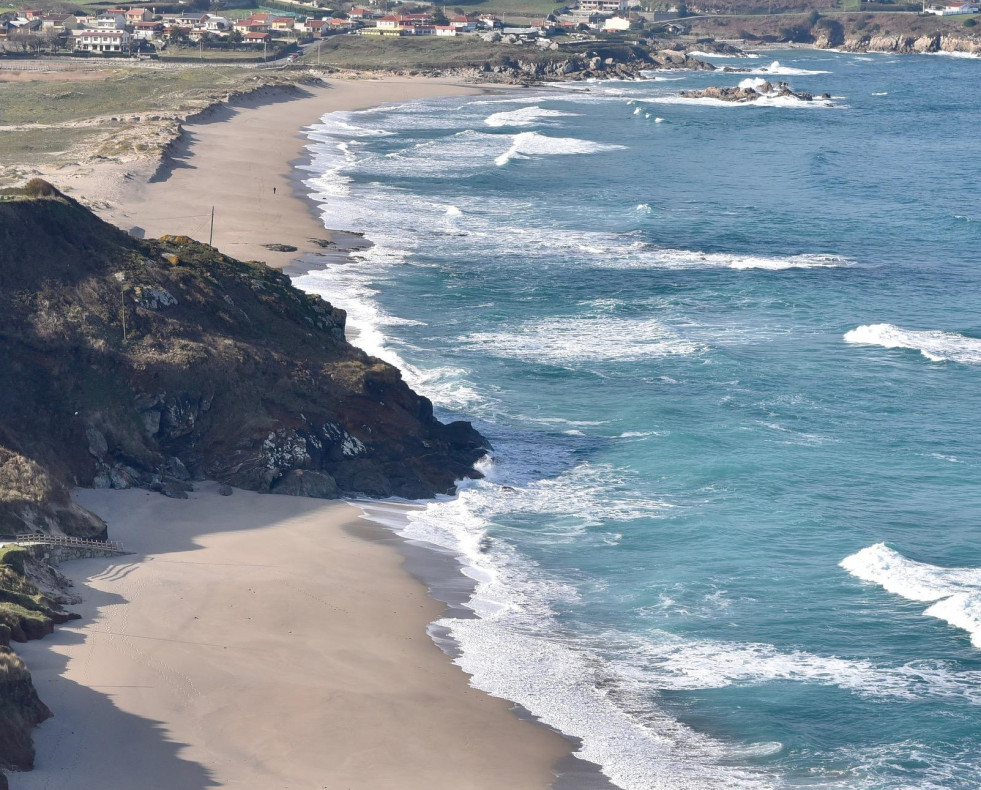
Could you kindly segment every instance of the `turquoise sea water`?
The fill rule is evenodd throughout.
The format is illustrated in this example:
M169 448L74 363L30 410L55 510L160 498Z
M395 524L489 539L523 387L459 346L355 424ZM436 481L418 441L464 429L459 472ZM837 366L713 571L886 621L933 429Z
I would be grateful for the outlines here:
M478 584L471 605L480 618L442 622L463 648L459 661L478 687L520 703L549 724L582 739L582 752L621 788L977 788L981 782L981 444L976 427L981 410L981 206L978 201L981 62L961 59L784 51L729 62L834 98L808 106L783 99L745 107L676 98L680 88L736 84L759 74L666 73L650 80L566 85L509 95L446 99L327 116L310 132L313 163L308 182L329 227L365 231L376 246L350 263L297 278L346 310L364 348L399 365L412 385L433 399L442 418L471 418L495 445L483 480L412 515L403 533L455 551Z

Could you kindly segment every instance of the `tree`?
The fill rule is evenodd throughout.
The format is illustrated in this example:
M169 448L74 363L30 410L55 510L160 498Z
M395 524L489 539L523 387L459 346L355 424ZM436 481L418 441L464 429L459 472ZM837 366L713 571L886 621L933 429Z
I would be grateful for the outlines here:
M433 13L433 20L435 25L444 26L449 24L449 20L446 15L443 6L438 6Z

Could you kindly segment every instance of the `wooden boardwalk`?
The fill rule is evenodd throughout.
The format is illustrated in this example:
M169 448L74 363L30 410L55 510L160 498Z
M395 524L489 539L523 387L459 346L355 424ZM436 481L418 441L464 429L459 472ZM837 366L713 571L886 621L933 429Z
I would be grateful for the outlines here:
M77 548L90 548L117 554L123 554L130 553L117 542L67 536L51 535L43 533L27 533L18 535L0 536L0 544L12 543L20 546L37 545L44 545Z

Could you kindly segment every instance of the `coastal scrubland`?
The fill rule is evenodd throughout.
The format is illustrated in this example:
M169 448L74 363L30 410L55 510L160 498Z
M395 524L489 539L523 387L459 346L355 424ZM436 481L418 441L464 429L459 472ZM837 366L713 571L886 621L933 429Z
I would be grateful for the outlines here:
M336 36L321 43L320 59L323 63L342 69L412 70L477 68L486 63L492 66L503 65L517 59L534 59L546 62L565 59L569 55L556 52L536 52L528 47L487 42L474 38L441 39L434 37L379 38L356 36ZM317 62L316 50L312 49L305 56L305 62Z
M55 170L98 160L130 161L140 159L157 159L178 134L180 122L231 95L266 88L287 88L305 79L307 75L258 73L253 70L217 67L207 68L188 67L175 69L118 68L79 72L40 72L38 78L4 82L0 115L0 186L17 183L38 169Z

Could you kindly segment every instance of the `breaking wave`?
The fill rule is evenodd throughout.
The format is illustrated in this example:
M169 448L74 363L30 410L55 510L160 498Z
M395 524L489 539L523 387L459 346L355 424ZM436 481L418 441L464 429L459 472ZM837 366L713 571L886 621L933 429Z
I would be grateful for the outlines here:
M981 339L969 337L960 334L936 330L924 331L906 330L890 324L861 325L843 335L846 343L880 346L891 349L899 348L919 351L925 357L933 362L950 361L966 364L981 364Z
M573 116L575 114L566 112L534 106L511 111L506 111L495 113L486 118L484 122L487 126L493 127L514 126L531 126L538 122L549 118Z
M968 632L975 647L981 648L981 568L948 568L910 560L881 542L868 547L842 560L840 566L859 579L878 584L886 590L909 600L935 603L924 611L924 615L941 619L953 626Z
M516 159L525 159L532 156L588 154L623 149L621 145L604 144L572 138L551 137L532 131L520 133L514 136L510 148L495 159L495 165L504 166Z

